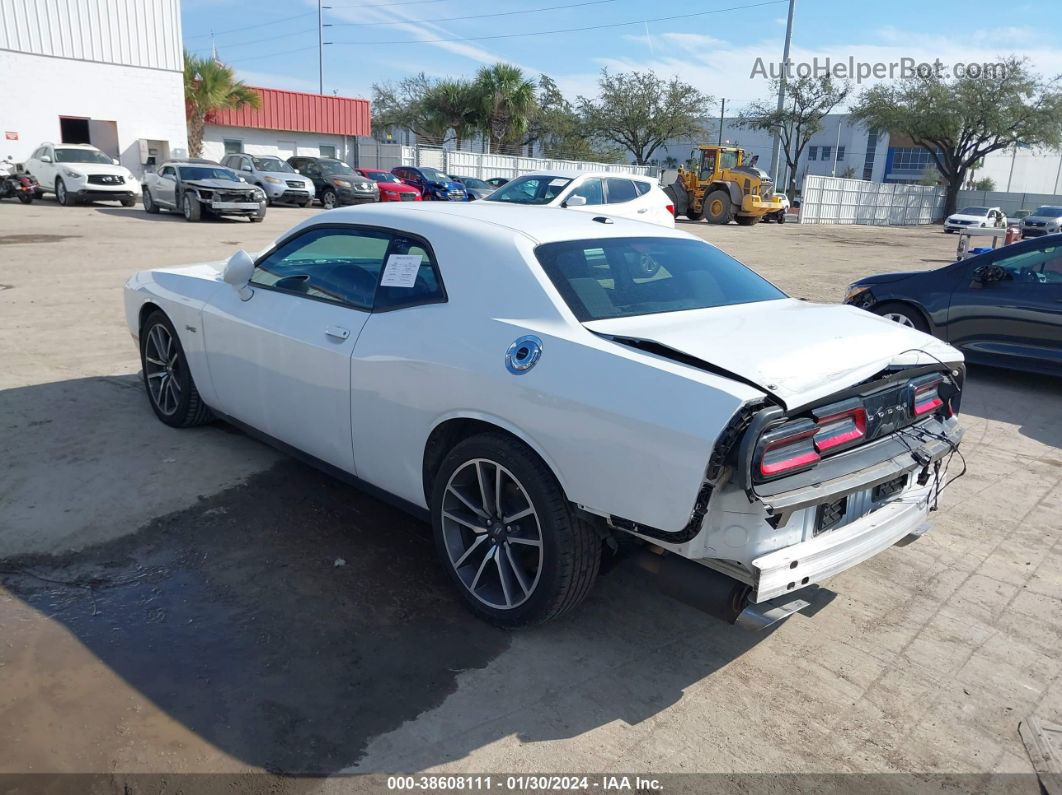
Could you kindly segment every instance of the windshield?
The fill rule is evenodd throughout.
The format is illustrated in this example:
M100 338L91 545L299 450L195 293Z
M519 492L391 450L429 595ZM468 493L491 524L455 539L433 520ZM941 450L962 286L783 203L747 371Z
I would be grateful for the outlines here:
M443 183L452 181L449 176L435 169L428 167L420 167L420 171L425 179L429 181Z
M572 311L581 322L610 318L709 308L786 298L784 293L728 255L704 242L669 238L638 237L557 242L541 245L535 250L538 260Z
M55 157L55 161L59 163L87 163L113 165L113 159L97 150L87 149L61 148L54 149Z
M381 171L367 171L365 175L379 183L391 183L402 184L401 180L397 177L389 172Z
M251 158L257 171L270 172L295 173L293 168L286 162L276 157L265 157L259 158Z
M550 203L571 183L572 179L564 177L538 176L523 176L512 180L493 193L485 200L532 205L542 205Z
M340 161L326 159L318 160L322 173L329 175L350 175L355 173L352 167Z
M236 173L230 169L218 166L181 166L179 169L181 179L186 181L193 180L215 179L239 182L240 180Z
M967 207L959 210L957 214L962 215L985 216L989 211L989 209L984 207Z
M483 180L475 178L465 177L458 177L457 180L469 188L486 189L491 189L491 186Z
M1044 206L1036 209L1032 214L1036 216L1053 217L1062 217L1062 207L1054 206Z

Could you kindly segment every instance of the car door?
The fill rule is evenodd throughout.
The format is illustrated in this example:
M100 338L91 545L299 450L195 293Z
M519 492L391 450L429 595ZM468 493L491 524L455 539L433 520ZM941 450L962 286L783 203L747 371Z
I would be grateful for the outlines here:
M371 309L379 274L392 237L385 232L348 226L322 225L308 228L258 259L249 287L250 296L228 286L218 291L204 309L203 324L216 409L282 442L344 471L355 473L351 433L350 394L350 357Z
M1055 241L1036 244L1015 254L1002 249L982 264L979 257L970 261L970 268L961 275L959 283L953 293L948 315L948 341L966 351L974 358L1019 366L1052 364L1062 367L1062 246Z
M46 146L41 148L41 156L35 164L35 171L34 175L38 180L41 185L50 191L54 190L57 171L54 148L49 146Z
M152 187L152 197L161 207L176 208L177 173L176 167L172 165L165 165L158 174Z
M591 177L584 180L572 188L561 204L569 209L590 212L597 214L602 212L602 206L605 202L604 185L601 178ZM586 203L582 205L573 205L568 203L573 196L578 196L585 199ZM563 183L563 178L556 181Z
M626 178L610 177L605 180L606 190L606 201L608 214L642 220L648 209L648 205L638 202L639 194L633 180Z

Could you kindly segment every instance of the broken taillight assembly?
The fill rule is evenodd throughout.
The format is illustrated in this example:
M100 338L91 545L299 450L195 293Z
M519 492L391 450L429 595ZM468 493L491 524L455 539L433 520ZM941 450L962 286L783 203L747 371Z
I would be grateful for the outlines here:
M816 447L814 439L819 426L809 418L787 423L764 434L760 440L757 458L758 462L758 473L761 478L772 478L810 468L819 462L821 457Z
M945 401L941 395L941 386L944 379L939 375L935 374L914 380L910 384L912 390L911 405L912 417L920 417L934 412L945 406Z

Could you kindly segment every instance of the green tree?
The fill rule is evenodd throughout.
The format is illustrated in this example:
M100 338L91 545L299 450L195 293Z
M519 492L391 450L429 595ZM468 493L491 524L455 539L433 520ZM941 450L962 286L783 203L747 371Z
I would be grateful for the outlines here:
M186 51L184 55L184 87L189 151L190 157L201 157L202 151L204 128L212 113L221 110L245 107L259 108L262 101L258 92L236 79L233 68L209 58L200 58Z
M553 79L545 75L540 75L536 111L530 122L525 142L529 149L539 142L546 157L571 160L586 160L609 163L618 162L622 159L622 150L614 147L602 146L588 132L585 124L573 105L561 92Z
M403 79L396 83L390 81L372 84L372 127L374 135L382 141L391 129L408 129L414 132L419 141L431 145L442 145L448 132L450 122L429 106L426 100L436 83L422 72L417 75Z
M784 190L791 198L795 195L799 162L805 148L812 137L823 129L823 119L850 95L852 89L848 82L839 83L829 74L822 76L808 76L787 80L785 101L780 112L775 97L778 90L778 80L772 81L772 98L754 102L739 114L739 124L746 128L773 132L777 131L780 137L782 150L787 166L788 182Z
M985 177L975 181L973 184L973 189L977 191L991 192L996 190L996 185L994 181L991 177Z
M941 179L939 173L934 166L925 170L919 179L918 184L924 186L939 186Z
M484 66L478 72L474 82L476 92L479 98L479 126L489 140L491 152L502 152L507 145L518 145L525 135L536 111L537 103L535 84L517 67L509 64L497 63L490 66Z
M587 133L600 139L614 143L628 152L637 164L645 165L666 141L673 138L697 138L703 134L701 117L712 99L674 76L666 82L652 71L611 74L605 69L599 79L599 96L594 99L579 96L578 109Z
M1025 59L1011 56L979 76L944 77L938 69L893 83L874 86L863 92L853 110L854 116L869 127L903 134L930 153L946 185L945 215L955 212L959 192L970 169L988 154L1014 146L1043 146L1057 148L1062 141L1062 97L1058 78L1047 80L1031 72Z
M476 86L467 80L455 79L445 79L437 82L430 86L422 100L424 111L434 129L444 128L453 132L456 148L460 149L463 141L472 136L481 125L480 118L480 100Z

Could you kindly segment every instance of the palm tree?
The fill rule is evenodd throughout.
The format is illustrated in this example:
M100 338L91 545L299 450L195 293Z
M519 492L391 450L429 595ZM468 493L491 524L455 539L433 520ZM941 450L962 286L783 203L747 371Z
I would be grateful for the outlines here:
M454 132L456 149L460 149L463 140L473 135L480 125L480 102L476 86L467 80L453 79L439 80L428 91L422 101L427 115L435 120L436 124Z
M536 107L536 95L534 83L524 75L518 67L508 64L499 63L479 69L474 86L478 95L481 115L480 126L490 141L491 151L499 152L504 143L515 141L525 134Z
M246 106L258 109L262 103L258 92L236 79L232 68L211 58L201 58L184 51L184 84L189 151L191 157L200 157L202 152L204 128L210 114L218 110L240 108Z

